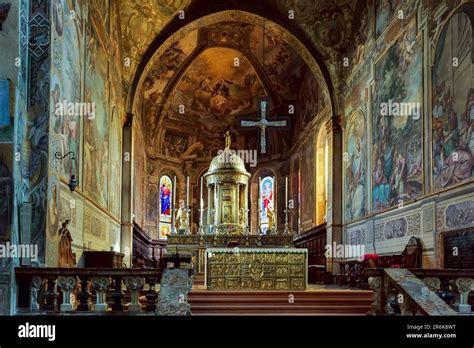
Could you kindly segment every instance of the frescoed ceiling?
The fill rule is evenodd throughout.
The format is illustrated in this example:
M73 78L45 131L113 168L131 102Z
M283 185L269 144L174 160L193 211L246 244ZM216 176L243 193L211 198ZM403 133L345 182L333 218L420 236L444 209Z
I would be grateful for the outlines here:
M269 2L269 10L276 11L286 17L291 10L295 18L293 23L302 29L316 49L320 52L328 67L336 84L340 73L338 65L345 46L352 38L354 14L355 9L359 6L359 1L364 4L366 0L264 0ZM130 65L124 72L124 76L128 82L132 80L138 66L146 50L161 30L174 18L184 11L184 16L194 4L195 0L172 0L160 1L138 0L119 0L123 53L123 58L130 58Z
M137 103L142 123L147 134L148 145L160 149L166 133L166 129L174 129L175 134L182 124L190 125L186 129L195 134L204 134L207 138L219 137L218 133L228 130L239 130L241 119L252 120L259 120L259 97L268 97L271 102L266 116L271 120L275 114L284 115L290 105L296 109L304 107L299 114L310 113L314 105L313 117L321 109L321 105L329 104L326 90L303 96L303 100L307 101L306 105L300 105L302 84L318 90L321 79L317 79L300 54L289 41L288 35L270 21L266 21L265 30L261 22L251 23L234 20L223 20L216 23L201 23L165 48L146 69L143 82L139 87L137 95L141 98ZM282 137L282 130L274 130L274 147L284 148L282 138L289 138L291 132ZM258 128L247 133L250 141L257 136ZM313 76L312 83L308 85L308 76ZM166 149L169 154L175 150ZM294 118L295 122L304 118Z
M248 60L241 52L230 48L214 47L205 50L194 60L182 76L174 91L168 116L178 120L182 117L195 118L210 132L223 132L231 125L235 123L236 117L249 114L256 115L258 110L257 98L266 94L255 70Z
M142 58L146 50L156 36L177 14L191 3L191 0L168 0L164 1L134 0L119 0L122 36L123 54L124 58L130 58L130 65L124 73L126 80L131 81L138 65Z

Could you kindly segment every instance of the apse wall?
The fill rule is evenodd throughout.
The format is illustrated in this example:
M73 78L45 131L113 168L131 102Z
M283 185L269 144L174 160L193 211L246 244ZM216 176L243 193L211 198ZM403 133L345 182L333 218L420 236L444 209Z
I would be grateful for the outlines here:
M400 253L411 236L421 238L423 246L423 267L442 267L442 236L450 231L474 226L474 198L472 182L474 148L472 144L473 66L470 49L472 45L472 29L469 17L455 14L464 11L473 12L472 7L454 7L445 2L391 1L392 9L378 1L360 12L361 26L354 34L354 44L349 48L350 65L346 70L348 88L344 100L344 140L343 205L346 243L365 244L367 252L386 254ZM389 101L418 103L421 107L419 116L415 112L409 117L392 115L384 116L382 106Z
M49 175L48 180L46 264L56 268L58 261L59 230L63 222L70 220L69 228L73 239L72 247L79 265L83 265L82 250L87 249L120 251L122 130L123 120L125 115L122 93L122 70L124 66L120 46L120 25L118 17L118 0L73 2L65 0L53 0L51 11L51 63L49 145ZM58 103L63 104L64 110L72 103L84 103L86 108L72 114L56 113ZM72 173L78 180L76 191L72 193L67 186ZM71 151L75 153L75 161L69 156L60 161L54 155L57 151L64 156Z

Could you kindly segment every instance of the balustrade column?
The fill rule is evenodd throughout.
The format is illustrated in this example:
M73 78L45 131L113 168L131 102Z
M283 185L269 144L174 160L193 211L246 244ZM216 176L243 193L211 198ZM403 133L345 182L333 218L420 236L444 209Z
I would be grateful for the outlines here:
M43 280L42 278L38 276L34 276L32 279L31 284L31 296L30 301L31 299L30 305L30 309L31 313L35 313L39 312L40 308L40 305L38 299L38 295L40 292L43 286Z
M125 278L125 283L127 287L127 288L131 293L131 302L128 307L128 311L131 312L140 312L141 310L141 306L139 302L139 295L140 291L144 284L144 280L143 277L135 277L131 276Z
M106 302L106 293L111 283L110 278L108 277L96 277L92 278L91 282L93 286L96 291L96 298L95 311L100 312L106 311L108 310L108 306Z
M385 292L383 287L384 279L383 277L369 277L368 282L370 287L374 292L374 300L371 306L370 314L375 315L386 314L386 301Z
M457 278L456 280L451 282L451 284L458 293L456 295L457 301L456 305L460 313L471 313L471 307L468 303L468 297L469 293L474 287L474 283L472 278Z
M76 287L77 281L76 277L68 276L69 277L65 277L59 276L61 277L58 277L57 283L61 290L63 294L63 302L60 306L60 311L72 311L73 307L70 301L70 297L71 293Z
M441 282L439 278L437 277L425 277L423 280L423 281L428 288L435 293L440 290L441 284Z

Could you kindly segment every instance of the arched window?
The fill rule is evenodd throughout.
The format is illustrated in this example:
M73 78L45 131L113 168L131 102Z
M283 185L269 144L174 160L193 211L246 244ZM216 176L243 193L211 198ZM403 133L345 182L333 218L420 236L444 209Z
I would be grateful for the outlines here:
M433 152L432 158L433 176L433 189L438 190L468 180L472 177L474 165L474 138L473 134L474 106L474 97L473 78L474 74L473 53L473 14L469 15L465 12L459 12L453 15L441 33L436 49L432 74L432 130Z
M319 225L327 221L326 217L327 209L327 185L329 165L328 160L328 144L327 133L325 127L322 127L318 135L317 141L316 162L316 171L317 175L316 180L316 224Z
M173 185L172 181L170 177L165 175L160 178L160 186L159 190L160 194L159 205L159 239L167 239L167 235L169 235L171 231L172 225L172 212L174 207L172 206L173 200Z
M259 189L260 209L261 210L260 215L261 226L263 234L268 234L267 230L272 227L276 227L274 212L274 179L270 176L266 176L261 180Z

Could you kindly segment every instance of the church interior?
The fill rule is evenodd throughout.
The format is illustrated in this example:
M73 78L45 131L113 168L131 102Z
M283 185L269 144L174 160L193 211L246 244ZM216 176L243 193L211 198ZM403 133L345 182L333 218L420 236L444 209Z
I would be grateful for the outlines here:
M172 0L160 1L98 0L3 0L0 9L0 316L21 313L105 312L154 313L158 315L436 315L473 314L474 292L474 1L460 0L238 0Z

